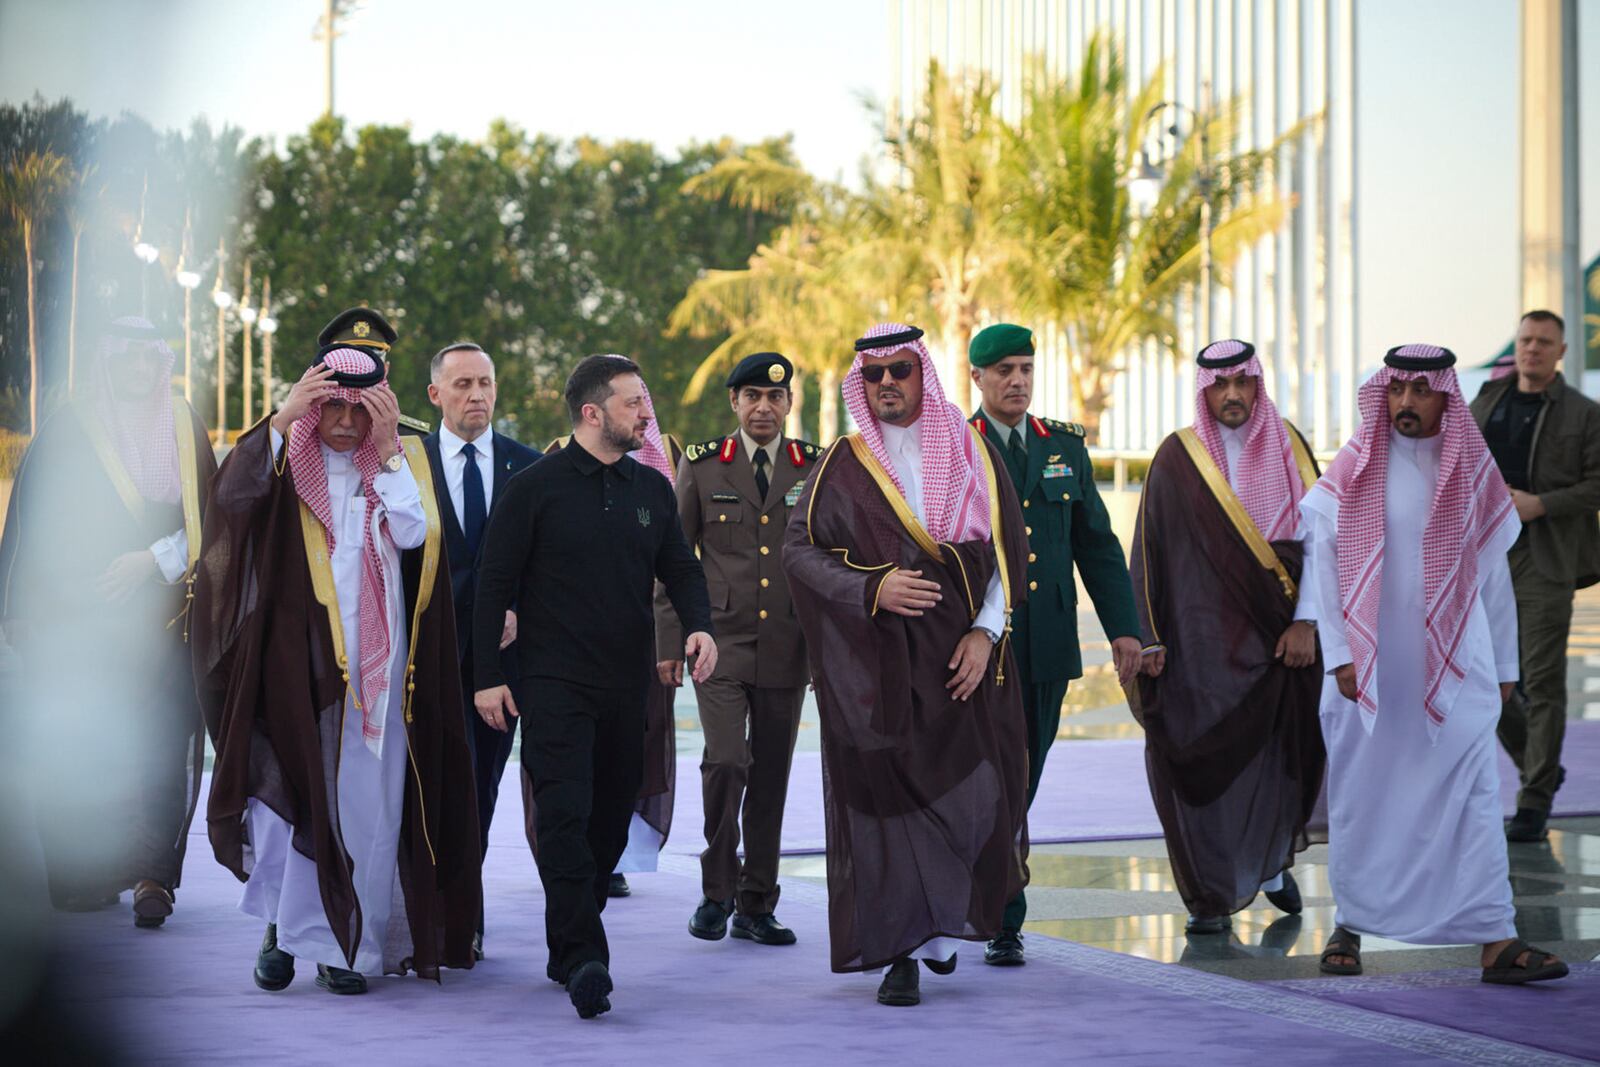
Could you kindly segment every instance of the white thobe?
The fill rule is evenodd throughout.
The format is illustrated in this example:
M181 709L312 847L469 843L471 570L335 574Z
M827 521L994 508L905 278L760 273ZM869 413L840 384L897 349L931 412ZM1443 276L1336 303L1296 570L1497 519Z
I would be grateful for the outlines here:
M905 492L906 500L918 520L926 526L927 516L921 483L922 463L920 426L900 427L880 422L886 449ZM1004 592L998 569L991 574L982 605L971 627L987 629L992 633L1003 633L1006 625ZM955 956L961 944L961 939L934 937L909 954L909 958L946 961Z
M408 642L399 552L423 544L427 520L408 464L396 472L382 471L373 481L381 503L371 514L384 575L390 643L389 690L373 701L373 711L385 724L379 753L365 745L354 677L346 694L337 785L337 831L353 865L352 877L362 921L353 969L370 975L396 971L412 950L396 871L408 755L402 707ZM293 827L268 807L251 798L246 811L252 864L240 905L241 911L277 926L278 946L297 958L340 968L350 967L331 930L321 898L315 863L291 846ZM366 501L352 457L323 446L336 543L331 562L348 663L360 663L359 599ZM273 455L282 447L282 437L272 430ZM378 524L386 518L387 535Z
M1434 738L1425 712L1423 534L1437 482L1442 436L1416 440L1391 432L1385 503L1385 536L1378 625L1375 721L1369 725L1355 703L1341 696L1331 670L1352 661L1342 623L1336 540L1338 505L1328 493L1309 493L1302 503L1305 567L1297 618L1315 618L1327 667L1319 713L1326 745L1329 819L1329 879L1337 905L1335 921L1352 931L1420 944L1484 944L1516 936L1500 799L1495 728L1502 710L1498 683L1519 678L1516 611L1506 554L1521 528L1514 515L1497 531L1478 559L1478 585L1457 657L1468 673Z

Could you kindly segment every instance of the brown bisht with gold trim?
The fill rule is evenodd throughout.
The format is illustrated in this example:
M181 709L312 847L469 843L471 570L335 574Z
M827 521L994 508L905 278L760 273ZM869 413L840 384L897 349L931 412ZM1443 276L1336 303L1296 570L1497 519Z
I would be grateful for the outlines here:
M252 865L246 818L247 800L256 797L294 827L293 847L315 862L328 922L348 960L353 960L359 937L360 910L330 801L335 795L347 681L335 651L336 607L319 602L316 585L333 586L325 552L315 573L306 546L322 544L323 528L298 497L288 463L275 463L265 419L241 438L219 471L206 520L206 535L195 599L194 674L217 750L207 815L215 858L244 882ZM413 948L408 962L420 977L437 978L440 966L470 968L479 901L480 847L469 754L466 746L451 592L440 543L439 512L421 438L403 437L403 445L428 518L425 545L401 553L409 659L405 714L408 763L397 871Z
M1295 540L1267 542L1198 437L1188 428L1169 436L1158 449L1147 476L1131 551L1131 574L1145 647L1165 646L1165 668L1157 678L1139 675L1131 702L1146 734L1146 768L1179 891L1192 916L1223 917L1250 905L1262 885L1287 867L1306 844L1305 827L1317 799L1326 760L1317 712L1322 680L1320 657L1312 667L1290 668L1274 657L1278 641L1294 618L1303 547ZM1314 465L1297 431L1286 426L1303 479L1315 481Z
M1011 606L1025 597L1027 547L1020 508L1010 478L994 476L1001 459L981 436L995 540L936 544L908 508L903 497L858 434L836 442L819 462L793 512L784 549L784 566L808 648L821 719L832 970L842 972L884 967L935 937L988 941L1000 932L1005 903L1026 885L1027 738L1021 695L1008 642L999 643L982 682L967 701L955 701L946 687L951 656L976 617L992 574L1000 566ZM882 579L897 568L914 569L942 588L940 605L914 618L876 609Z
M24 456L14 484L0 546L0 614L20 666L9 699L33 721L47 721L48 746L27 757L36 778L35 809L52 897L59 906L91 906L145 878L177 888L203 769L204 732L188 668L187 579L166 585L153 576L120 603L109 603L99 585L113 559L142 550L180 529L187 533L189 580L200 545L201 517L217 465L204 426L186 402L163 390L155 402L169 406L176 440L178 500L168 503L142 496L110 436L103 408L82 399L68 404L45 421Z

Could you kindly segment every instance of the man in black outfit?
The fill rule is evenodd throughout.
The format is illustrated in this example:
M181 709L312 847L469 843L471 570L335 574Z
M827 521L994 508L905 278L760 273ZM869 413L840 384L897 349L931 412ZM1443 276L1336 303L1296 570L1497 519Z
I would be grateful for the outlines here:
M704 681L717 665L703 568L682 535L673 488L662 475L626 455L642 446L644 389L637 364L618 356L590 356L581 361L566 383L565 398L573 428L570 444L511 479L489 523L481 560L474 617L475 709L488 725L503 732L524 706L522 760L532 780L537 809L538 865L546 896L547 976L564 984L581 1019L610 1010L609 951L600 915L606 903L609 876L622 853L642 776L645 704L655 665L652 587L659 578L687 633L684 653L696 682ZM518 605L519 635L514 696L497 648L508 608Z
M474 599L483 531L511 476L534 463L542 454L492 429L496 395L495 367L491 358L479 345L459 341L441 350L431 360L428 398L441 412L440 429L424 438L439 504L451 577L463 694L473 694L472 628ZM513 734L489 727L467 703L466 735L473 768L483 856L487 856L489 830L504 768L512 748ZM507 610L497 646L507 671L514 669L517 617L514 609ZM473 948L476 959L483 959L484 919L481 902Z

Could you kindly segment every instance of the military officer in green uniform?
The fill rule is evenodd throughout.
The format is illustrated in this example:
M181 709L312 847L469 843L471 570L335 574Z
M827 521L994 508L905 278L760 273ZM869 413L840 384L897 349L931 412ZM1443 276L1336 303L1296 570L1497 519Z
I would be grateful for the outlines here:
M822 450L815 445L783 436L782 429L791 405L793 366L781 353L765 352L747 356L736 365L725 383L739 428L727 436L688 446L678 469L676 488L684 537L699 551L706 574L720 655L712 677L695 685L705 744L701 767L706 846L701 855L703 897L688 925L691 935L704 940L722 940L732 919L732 937L765 945L793 945L795 933L776 920L781 825L809 667L806 648L781 564L782 545L791 512ZM657 598L657 630L662 682L681 685L683 671L681 627L664 595Z
M998 323L979 332L968 347L973 379L983 394L982 406L970 422L999 448L1022 503L1029 546L1027 599L1011 615L1010 634L1022 686L1029 742L1029 803L1037 792L1045 759L1059 727L1061 708L1070 680L1082 677L1073 568L1075 562L1111 646L1119 681L1126 685L1137 669L1140 657L1139 628L1125 556L1097 490L1081 425L1041 418L1028 412L1033 390L1034 342L1030 329ZM1020 892L1007 907L1001 935L986 946L985 963L1013 967L1025 962L1020 932L1026 913L1025 895Z
M372 308L361 306L345 310L328 323L319 334L317 358L336 348L353 348L366 352L386 365L390 363L390 353L399 335L381 314ZM406 415L402 412L399 416L397 430L400 435L426 436L432 429L429 423Z

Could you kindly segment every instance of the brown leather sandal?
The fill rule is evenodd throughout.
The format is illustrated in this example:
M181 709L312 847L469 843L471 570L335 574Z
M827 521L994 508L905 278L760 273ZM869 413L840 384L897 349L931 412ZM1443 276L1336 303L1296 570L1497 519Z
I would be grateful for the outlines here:
M1360 955L1361 937L1339 925L1331 935L1321 955L1320 966L1321 973L1333 975L1361 975L1363 971ZM1336 957L1350 957L1355 963L1337 963L1332 961Z
M1515 939L1500 952L1491 966L1483 968L1482 981L1486 983L1511 985L1559 979L1569 975L1568 965L1552 954L1536 948L1521 939ZM1518 965L1516 961L1524 952L1528 953L1527 965Z

